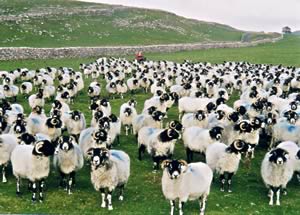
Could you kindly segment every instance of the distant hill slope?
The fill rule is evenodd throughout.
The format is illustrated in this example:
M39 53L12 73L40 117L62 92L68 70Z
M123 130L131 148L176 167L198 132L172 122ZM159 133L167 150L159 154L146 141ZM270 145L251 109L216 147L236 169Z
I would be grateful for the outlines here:
M276 34L268 34L251 32L251 33L238 30L226 25L189 19L184 18L164 11L98 4L66 0L0 0L0 21L1 25L0 38L0 46L8 46L55 47L78 46L131 45L164 44L221 41L240 41L246 32L250 40L257 38L257 34L261 38L276 37Z

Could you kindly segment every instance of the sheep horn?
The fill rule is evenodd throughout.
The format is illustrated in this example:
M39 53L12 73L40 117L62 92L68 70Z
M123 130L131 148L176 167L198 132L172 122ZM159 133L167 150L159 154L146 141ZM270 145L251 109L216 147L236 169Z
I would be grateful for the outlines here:
M241 122L240 124L240 128L242 131L246 130L245 127L245 123L247 122Z
M42 152L40 152L40 148L42 148L44 143L42 142L44 141L39 141L41 142L37 142L35 146L35 149L38 154L42 154Z
M161 164L161 168L163 169L167 167L167 165L172 161L168 159L166 160L164 160Z
M173 128L175 127L175 122L173 121L170 122L170 127Z
M242 150L242 149L244 146L244 142L240 140L235 140L233 143L234 147L238 150Z
M182 164L180 165L188 166L188 164L185 160L181 159L177 161L180 163Z

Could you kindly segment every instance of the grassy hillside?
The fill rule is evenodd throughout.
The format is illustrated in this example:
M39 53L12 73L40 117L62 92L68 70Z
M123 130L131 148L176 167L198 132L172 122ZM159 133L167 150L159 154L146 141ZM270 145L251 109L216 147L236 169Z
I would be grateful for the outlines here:
M127 136L122 135L120 139L122 144L116 148L124 150L130 155L132 164L130 181L125 192L125 201L120 203L114 195L113 199L114 211L110 212L100 208L100 193L95 192L90 182L89 167L85 166L83 170L78 173L77 184L72 195L68 196L65 191L58 189L58 175L53 169L47 183L46 201L42 204L32 204L24 182L22 189L24 193L21 199L15 196L15 181L10 172L8 176L9 183L5 184L0 183L0 213L34 213L57 214L92 214L96 213L107 214L138 215L169 214L169 203L164 198L161 191L161 171L155 174L151 172L152 160L148 157L141 162L137 160L137 148L133 135ZM234 214L232 215L249 214L299 214L300 207L299 203L300 195L299 184L295 179L290 183L288 196L281 196L282 206L269 206L267 193L260 176L260 165L266 150L259 147L256 156L250 167L242 162L239 171L233 179L233 193L220 193L218 183L214 183L207 203L207 214L219 215ZM225 60L233 60L240 61L247 60L253 63L264 63L300 66L300 37L288 36L278 43L250 48L236 49L220 49L199 51L149 55L148 58L158 60L168 59L180 62L184 59L190 59L194 61L207 61L215 63L219 63ZM0 62L0 70L10 70L19 67L26 67L33 69L48 66L67 66L77 69L80 62L88 62L94 59L61 59L57 60L33 60ZM87 85L84 90L79 94L71 108L83 111L89 123L92 115L88 109L88 99L86 95ZM120 105L132 96L127 94L124 99L111 100L113 114L118 114ZM198 202L188 202L185 207L186 214L198 215ZM151 95L140 92L133 96L138 102L138 111L142 110L144 100ZM181 141L176 145L175 158L185 158L185 153ZM170 108L168 120L177 118L177 106ZM25 108L28 114L28 101L19 96L18 100ZM231 105L238 95L234 95L229 102ZM46 106L46 113L50 108L50 101ZM196 156L195 161L200 160L200 157ZM84 81L88 84L91 80Z
M0 19L1 23L0 40L0 46L7 46L58 47L77 46L118 45L164 44L177 43L201 42L222 41L240 41L245 32L233 28L229 26L188 19L163 11L133 8L128 7L89 3L66 0L0 0ZM264 34L251 32L249 37L251 40L259 35L263 38L276 36L276 34Z

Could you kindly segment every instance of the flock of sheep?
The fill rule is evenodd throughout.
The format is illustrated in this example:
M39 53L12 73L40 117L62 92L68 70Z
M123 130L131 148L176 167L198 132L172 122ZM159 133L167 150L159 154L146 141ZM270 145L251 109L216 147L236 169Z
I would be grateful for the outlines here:
M300 95L296 91L300 89L300 68L277 65L252 64L245 62L226 62L219 64L183 62L179 63L167 61L129 61L122 59L103 57L94 62L80 65L80 73L70 68L42 68L35 71L22 68L8 72L4 71L0 72L3 83L0 87L1 106L0 111L0 164L2 168L2 181L7 183L6 174L7 167L11 162L13 173L17 180L16 191L20 196L21 179L29 179L28 188L32 193L32 201L44 201L45 179L49 176L52 155L53 165L61 175L60 185L70 194L75 183L76 174L88 161L91 169L91 181L96 191L100 191L102 198L101 207L112 210L112 193L117 187L120 191L119 200L123 200L123 192L130 175L130 159L127 153L116 149L120 134L136 135L138 158L141 160L146 152L152 157L154 171L158 170L160 165L163 170L162 183L163 194L170 202L172 215L174 214L175 200L179 200L179 211L182 215L184 203L190 200L198 199L200 203L200 214L204 214L206 204L214 174L219 176L221 189L231 192L232 177L237 173L242 155L253 160L256 147L262 139L268 143L268 150L261 164L261 176L269 191L270 205L274 204L274 195L276 195L276 205L280 205L280 192L287 193L287 185L294 173L300 181L300 152L298 144L300 137L299 103ZM144 107L141 113L137 113L136 101L132 99L121 105L119 116L112 114L109 99L102 97L104 88L110 99L117 97L123 98L124 93L134 94L142 90L153 95L144 102ZM88 127L83 113L70 108L79 92L84 90L86 77L92 79L87 88L87 94L90 98L90 108L92 119ZM176 143L181 137L186 151L186 160L172 160ZM32 111L27 117L21 104L16 103L16 98L20 93L27 98ZM168 109L178 105L178 120L173 120L164 125L163 120L168 117ZM193 162L193 153L202 153L206 162ZM238 98L230 108L226 103L233 94L239 94ZM44 112L44 105L53 98L49 115Z

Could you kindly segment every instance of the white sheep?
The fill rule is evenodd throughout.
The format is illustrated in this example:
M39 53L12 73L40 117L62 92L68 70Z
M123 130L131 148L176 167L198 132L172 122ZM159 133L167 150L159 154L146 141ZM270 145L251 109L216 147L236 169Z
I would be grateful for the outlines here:
M54 155L55 148L53 144L46 140L36 142L34 146L30 145L20 145L16 146L11 155L11 161L12 165L13 173L17 180L17 195L20 195L20 186L21 178L28 179L32 184L31 188L32 192L32 201L35 202L37 198L37 194L38 186L39 184L39 199L41 202L44 200L43 191L45 184L44 180L48 177L50 170L50 160L49 156Z
M232 176L237 172L241 158L241 154L242 152L246 152L249 148L248 144L241 140L235 140L230 146L226 146L228 145L219 142L211 144L207 147L206 154L206 162L210 168L220 176L221 187L221 191L224 191L224 187L226 179L225 180L226 173L227 175L228 192L232 192L231 187Z
M29 100L29 105L32 109L33 108L37 106L44 107L45 103L45 101L43 97L43 91L44 90L40 89L39 92L30 96L29 95L28 102Z
M23 94L27 96L32 92L33 88L33 87L31 82L23 82L20 86L20 90L21 94Z
M7 182L6 173L6 169L10 160L11 154L14 149L18 144L18 141L16 136L12 134L4 134L0 135L0 166L2 166L2 182L5 183Z
M69 112L64 118L64 122L66 126L67 130L70 135L72 135L78 140L80 133L80 132L86 128L86 122L84 114L80 112L75 110L76 111Z
M185 113L192 113L197 111L198 110L205 110L206 108L206 106L211 100L207 98L199 98L185 97L181 97L178 102L179 118L180 119L182 114Z
M289 156L288 152L280 148L276 148L271 151L266 153L261 165L261 175L264 182L266 186L269 190L269 196L270 198L269 205L273 205L273 201L274 193L276 193L276 205L280 205L280 193L281 189L285 190L288 182L290 181L293 175L294 170L293 168L293 164Z
M187 161L191 163L193 156L193 152L198 152L203 153L205 154L207 147L211 144L219 141L222 135L223 128L217 126L210 129L201 128L193 126L193 127L186 128L183 132L183 140L187 155Z
M201 162L188 164L183 160L165 160L161 165L163 170L162 183L162 191L165 197L170 201L171 209L170 214L173 215L175 207L175 202L178 198L179 202L179 211L180 215L183 215L183 205L189 200L194 200L198 199L200 206L200 214L204 215L206 205L206 201L209 194L212 181L213 177L213 172L207 164Z
M128 135L128 131L130 128L131 127L132 129L132 125L133 117L134 119L137 115L137 112L135 106L135 102L132 102L130 99L130 101L121 105L120 109L120 113L119 117L121 121L121 122L125 128L126 136Z
M116 189L114 188L119 188L120 190L119 200L122 201L123 199L123 194L124 188L128 181L130 174L130 158L125 152L117 150L109 150L105 148L91 148L88 153L90 157L91 163L91 181L96 191L101 191L102 201L101 207L104 208L106 207L106 200L107 198L108 210L113 210L112 201L112 192ZM107 191L107 197L106 194L106 189Z
M163 119L164 115L162 112L158 111L154 111L151 115L145 114L140 114L133 118L132 124L133 130L133 134L137 136L138 132L142 127L147 126L155 128L161 128L161 122Z
M82 169L84 163L83 154L75 139L71 136L70 137L64 136L63 136L58 139L58 148L59 148L57 152L54 156L53 163L54 167L58 169L60 173L61 177L60 186L64 187L66 185L69 196L71 193L71 189L73 184L75 184L75 174L81 169Z
M208 125L208 120L206 112L202 110L198 110L197 112L193 113L185 113L183 116L181 121L184 128L192 127L193 126L197 126L202 128L206 128Z

